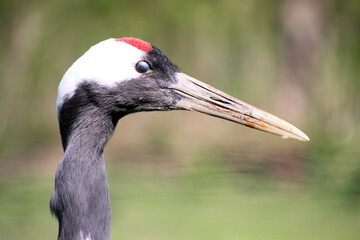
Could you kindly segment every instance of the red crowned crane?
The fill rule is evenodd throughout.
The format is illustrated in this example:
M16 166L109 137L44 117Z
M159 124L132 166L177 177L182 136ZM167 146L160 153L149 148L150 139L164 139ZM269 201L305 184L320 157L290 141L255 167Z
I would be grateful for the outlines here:
M156 47L139 39L126 37L118 39L109 39L101 42L92 47L69 68L62 79L58 88L57 109L58 118L64 154L56 173L54 190L50 202L50 209L57 218L59 223L58 239L65 240L102 240L110 238L110 226L111 216L108 185L103 153L104 147L114 130L119 119L127 114L146 111L192 110L228 120L283 137L296 139L302 141L309 141L308 137L301 131L292 125L268 113L243 102L183 73Z

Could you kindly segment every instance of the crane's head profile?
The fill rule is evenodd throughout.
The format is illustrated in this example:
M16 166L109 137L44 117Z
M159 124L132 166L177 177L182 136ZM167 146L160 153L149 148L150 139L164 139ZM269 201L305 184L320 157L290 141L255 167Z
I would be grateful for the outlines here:
M80 115L86 111L88 106L93 106L91 110L110 117L115 124L119 118L127 114L142 111L179 110L192 110L229 120L250 127L287 138L297 139L303 141L309 141L308 137L299 129L283 120L220 91L198 80L183 73L157 48L151 44L136 38L125 37L117 39L112 38L101 42L92 47L71 66L62 79L58 89L57 110L63 139L78 115ZM66 118L66 123L62 119Z

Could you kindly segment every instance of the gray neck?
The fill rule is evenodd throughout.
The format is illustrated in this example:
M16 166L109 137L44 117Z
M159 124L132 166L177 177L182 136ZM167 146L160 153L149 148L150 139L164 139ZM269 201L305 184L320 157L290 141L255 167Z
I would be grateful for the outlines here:
M109 193L105 165L103 155L103 151L104 147L115 127L110 117L100 113L94 109L89 109L83 114L78 116L71 128L72 130L67 139L67 144L63 158L58 167L55 180L55 187L50 204L51 209L58 219L59 223L59 234L58 239L110 239L110 225L111 217Z

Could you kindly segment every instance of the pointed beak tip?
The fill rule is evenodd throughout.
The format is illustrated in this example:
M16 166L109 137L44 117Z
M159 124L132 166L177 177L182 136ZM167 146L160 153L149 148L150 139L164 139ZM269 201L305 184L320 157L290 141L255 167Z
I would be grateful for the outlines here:
M304 135L304 140L302 141L307 142L311 141L310 140L310 139L305 133Z
M282 136L283 139L287 139L290 138L304 142L309 142L310 140L310 139L307 135L302 132L300 133L302 134L298 134L291 136L287 136L289 135Z
M310 140L310 139L305 133L300 130L298 131L300 132L298 136L302 139L299 139L304 142L309 142Z

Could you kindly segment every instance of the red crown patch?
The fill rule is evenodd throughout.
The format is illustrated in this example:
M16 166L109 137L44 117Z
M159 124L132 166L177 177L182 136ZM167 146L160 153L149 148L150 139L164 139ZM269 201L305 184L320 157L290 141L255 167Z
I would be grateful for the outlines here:
M124 42L133 46L139 49L140 50L147 52L150 52L152 50L152 46L151 44L140 39L129 37L124 37L122 38L114 39L119 42Z

